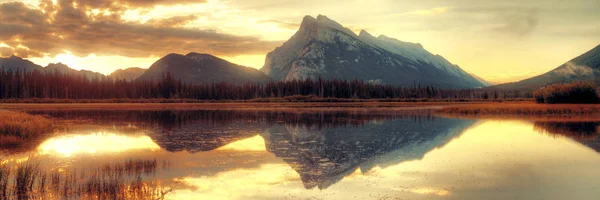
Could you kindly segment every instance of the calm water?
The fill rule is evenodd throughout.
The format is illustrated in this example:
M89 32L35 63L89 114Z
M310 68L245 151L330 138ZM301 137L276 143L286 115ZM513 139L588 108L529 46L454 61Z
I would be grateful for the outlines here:
M14 168L25 163L39 163L39 171L68 177L60 180L78 180L74 187L90 181L95 173L115 170L130 163L151 163L137 170L124 168L125 174L135 174L124 180L142 182L149 187L159 187L166 192L165 199L600 199L600 140L598 129L600 122L489 120L475 120L444 118L413 111L375 111L367 109L339 110L307 110L255 111L83 111L61 112L57 111L31 112L51 116L58 125L54 133L23 149L7 151L0 156L1 166ZM58 193L49 195L53 198L81 198ZM45 196L38 191L37 196Z

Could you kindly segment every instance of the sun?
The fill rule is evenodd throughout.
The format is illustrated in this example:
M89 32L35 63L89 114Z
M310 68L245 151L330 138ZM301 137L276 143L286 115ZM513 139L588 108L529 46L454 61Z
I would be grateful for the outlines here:
M65 51L65 53L58 54L55 58L55 62L64 64L74 69L80 70L81 68L78 67L80 66L79 64L81 60L81 58L79 58L71 53L70 51Z

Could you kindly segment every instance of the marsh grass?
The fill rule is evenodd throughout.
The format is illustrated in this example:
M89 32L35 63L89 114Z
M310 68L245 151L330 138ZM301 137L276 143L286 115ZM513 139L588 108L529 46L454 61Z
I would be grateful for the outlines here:
M163 199L171 190L161 186L159 182L148 178L156 172L158 165L156 160L131 159L120 163L102 165L97 168L90 171L73 169L71 170L56 170L44 171L40 169L39 164L27 161L12 168L8 166L0 166L0 200L9 199Z
M44 117L40 116L36 116L21 112L10 111L6 110L0 110L0 147L11 147L20 145L28 140L35 138L51 130L52 122Z
M0 166L0 199L8 199L9 185L9 180L11 169L6 166Z
M33 191L33 187L35 182L39 175L39 164L35 164L29 161L25 163L18 166L15 178L15 184L14 192L17 197L21 198L26 196Z
M440 114L461 115L493 116L570 116L600 116L600 105L596 104L546 104L524 103L486 103L482 104L475 104L453 105L444 106L436 112Z

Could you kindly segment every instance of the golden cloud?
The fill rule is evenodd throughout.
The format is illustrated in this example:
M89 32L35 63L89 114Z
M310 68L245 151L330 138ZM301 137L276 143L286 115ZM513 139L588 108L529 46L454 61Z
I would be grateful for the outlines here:
M280 42L263 41L257 37L232 35L211 30L181 27L187 23L197 19L195 15L179 16L162 19L152 19L145 23L139 22L128 22L120 17L129 7L151 7L157 5L192 3L201 3L205 1L179 0L175 1L157 0L122 0L118 1L76 0L58 0L56 4L49 0L42 0L38 8L31 8L20 2L0 3L0 43L5 43L13 53L23 57L36 57L44 55L52 56L69 51L78 56L85 56L90 54L103 55L118 55L130 57L147 57L152 55L159 56L174 52L203 52L227 56L264 53L274 48ZM2 48L2 55L9 52L6 48ZM104 12L91 12L98 9ZM21 45L28 48L15 48Z

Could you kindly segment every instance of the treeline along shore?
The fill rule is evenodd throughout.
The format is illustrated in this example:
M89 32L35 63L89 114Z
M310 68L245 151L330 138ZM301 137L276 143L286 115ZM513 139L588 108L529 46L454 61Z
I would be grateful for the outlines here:
M356 101L365 100L398 101L463 101L517 99L533 100L532 91L489 89L447 89L415 83L409 86L403 86L383 84L374 84L359 80L338 80L312 79L270 82L263 84L249 82L241 84L223 82L207 84L191 84L183 82L174 77L169 73L165 73L159 80L114 80L110 78L90 78L80 75L56 72L24 71L0 70L0 102L9 103L112 103L130 102L151 103L187 102L196 103L200 100L216 101L239 100L270 101ZM66 100L80 100L78 101L64 101ZM154 101L149 99L159 99Z

